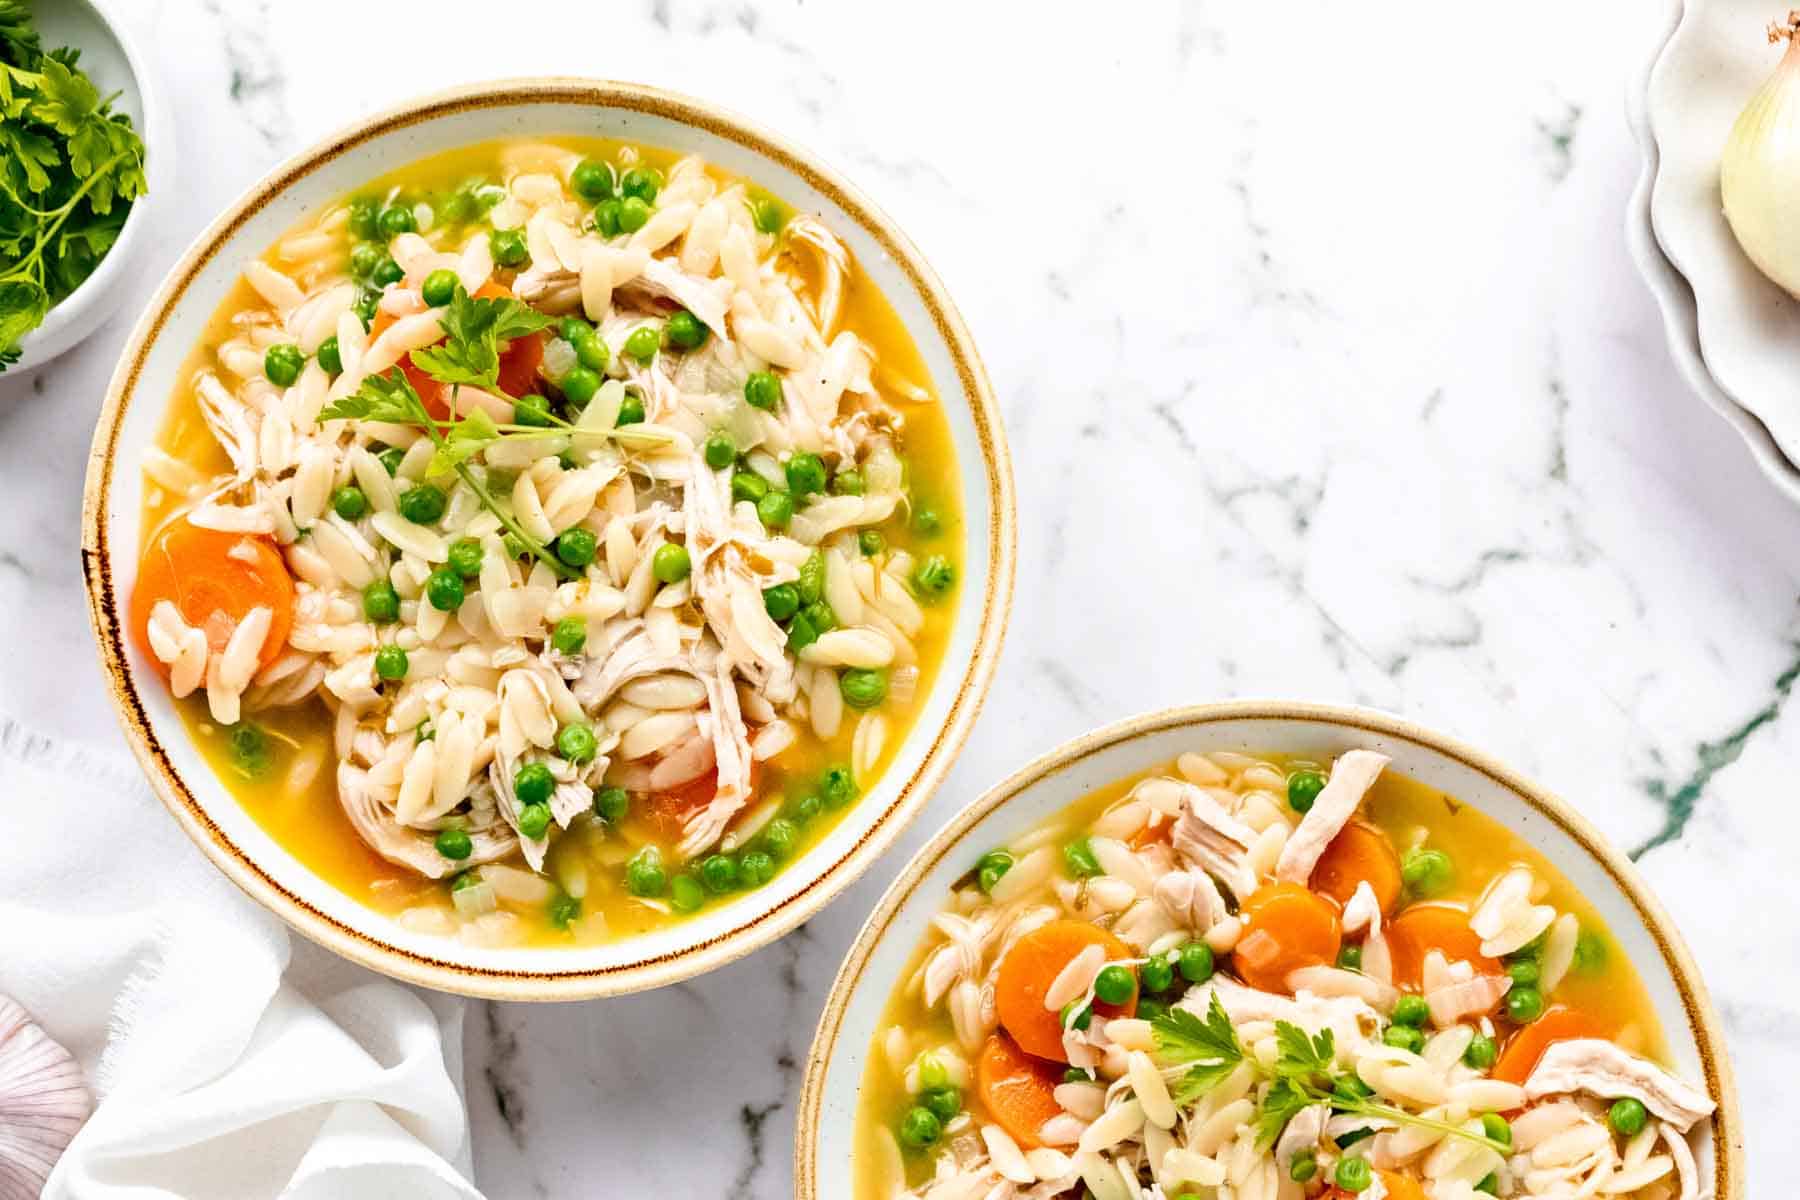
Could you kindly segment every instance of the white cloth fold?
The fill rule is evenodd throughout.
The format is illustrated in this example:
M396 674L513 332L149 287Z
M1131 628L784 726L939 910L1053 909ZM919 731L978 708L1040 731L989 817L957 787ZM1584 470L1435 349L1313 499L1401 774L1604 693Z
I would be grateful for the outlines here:
M381 979L302 941L226 882L187 840L124 756L53 745L0 716L0 985L80 1060L99 1105L50 1176L45 1198L226 1200L404 1195L417 1200L480 1200L472 1183L467 1117L460 1086L462 1002Z

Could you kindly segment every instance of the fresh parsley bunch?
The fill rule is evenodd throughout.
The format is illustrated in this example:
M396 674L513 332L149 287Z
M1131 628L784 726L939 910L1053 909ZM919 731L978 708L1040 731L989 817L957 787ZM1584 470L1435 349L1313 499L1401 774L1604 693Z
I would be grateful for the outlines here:
M19 341L42 322L49 310L85 280L116 241L133 201L146 192L145 149L127 116L110 111L115 96L104 97L78 65L79 51L69 47L43 52L25 0L0 0L0 371L20 358Z

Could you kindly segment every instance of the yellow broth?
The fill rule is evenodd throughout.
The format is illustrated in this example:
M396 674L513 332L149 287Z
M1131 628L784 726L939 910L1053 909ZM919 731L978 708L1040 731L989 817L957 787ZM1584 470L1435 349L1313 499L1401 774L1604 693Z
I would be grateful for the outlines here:
M1382 775L1365 798L1359 815L1384 830L1399 851L1422 844L1447 852L1455 865L1455 881L1431 900L1472 905L1489 882L1514 866L1527 866L1548 889L1541 902L1573 914L1602 951L1597 967L1573 967L1545 1003L1573 1007L1596 1019L1624 1049L1666 1060L1661 1028L1642 983L1593 907L1546 857L1489 816L1453 797L1389 770ZM916 981L929 952L939 944L931 939L917 947L885 1007L868 1051L853 1140L853 1165L858 1200L888 1200L882 1189L888 1145L885 1138L915 1101L907 1094L901 1073L892 1068L883 1042L894 1025L910 1031L915 1050L956 1044L956 1036L944 1006L926 1011ZM1035 845L1052 830L1052 845L1072 840L1147 777L1180 775L1171 763L1113 782L1085 796L1027 835ZM903 1156L909 1184L928 1179L936 1148ZM1254 755L1286 771L1325 765L1301 758L1276 755ZM964 1106L979 1119L982 1111L973 1087L963 1089ZM970 847L965 852L971 866L989 847ZM1501 1047L1512 1026L1497 1018Z
M227 788L267 833L334 888L390 916L421 905L451 909L446 882L427 880L376 855L358 836L337 800L330 713L317 697L293 708L260 710L245 717L265 733L262 769L247 770L227 728L212 722L203 695L196 693L177 705L190 733ZM961 574L967 547L951 433L923 359L895 310L853 258L838 324L873 347L880 379L896 378L926 389L927 403L902 404L897 447L904 459L913 507L935 509L942 526L930 534L913 530L907 505L879 529L891 551L946 555ZM352 198L397 196L434 201L473 177L501 179L535 167L533 148L548 145L617 163L636 161L665 169L682 156L664 149L595 138L553 137L478 144L410 164L370 182L282 236L262 257L309 289L346 275L351 239L342 216ZM643 819L635 796L632 814L613 832L592 816L579 817L553 844L544 870L560 887L579 873L587 881L581 916L564 928L542 913L527 923L528 944L589 943L627 936L683 919L664 900L644 901L625 892L624 861L645 844L660 845L673 874L679 866L672 842ZM214 313L179 374L156 445L206 475L228 470L228 462L201 417L192 381L201 370L220 368L218 349L239 331L239 314L266 306L240 276ZM739 816L745 821L769 802L818 792L817 779L828 766L849 763L856 721L847 720L828 743L806 729L797 743L762 768L757 794ZM912 700L904 703L890 696L882 710L890 725L882 756L860 790L866 792L894 757L930 693L951 632L953 596L925 608L925 626L914 640L920 673ZM324 269L296 271L280 252L284 241L313 232L329 232L343 243ZM184 509L186 501L147 481L142 542ZM804 825L791 863L817 843L856 801ZM722 186L742 181L758 203L774 200L768 193L708 165L708 173ZM721 849L734 849L734 834L728 830ZM456 225L458 243L474 225Z

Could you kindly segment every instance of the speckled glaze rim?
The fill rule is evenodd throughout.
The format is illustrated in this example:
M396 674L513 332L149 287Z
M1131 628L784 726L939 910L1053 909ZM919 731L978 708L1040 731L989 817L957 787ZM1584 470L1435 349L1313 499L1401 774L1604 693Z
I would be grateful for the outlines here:
M208 858L245 892L310 939L353 961L407 982L466 995L509 1000L578 1000L660 987L721 967L773 941L814 915L870 865L914 818L942 780L967 737L996 669L1012 598L1016 549L1015 495L999 408L969 331L938 277L908 238L860 191L815 157L759 126L708 102L636 84L561 77L500 80L435 93L365 118L282 163L251 188L197 238L166 278L133 330L110 383L91 448L84 492L81 554L91 619L109 692L133 750L155 792ZM594 969L496 969L455 961L456 942L446 942L444 956L416 953L333 918L284 886L213 824L159 742L129 669L121 596L115 591L107 541L108 501L119 433L151 348L199 273L238 229L292 185L374 137L471 110L538 105L587 105L668 119L738 145L799 177L843 211L898 267L930 316L958 375L957 385L968 400L978 445L957 447L962 454L980 453L987 480L986 538L992 555L972 648L940 728L913 730L912 738L934 738L917 767L860 839L778 906L755 913L723 933L672 952Z
M811 1045L797 1114L794 1163L796 1200L821 1200L816 1163L819 1122L829 1068L853 994L876 947L924 879L983 820L1024 791L1109 749L1150 735L1235 721L1259 720L1318 725L1404 741L1436 753L1480 775L1524 801L1593 857L1628 901L1659 950L1680 997L1702 1064L1708 1092L1719 1102L1711 1121L1714 1146L1712 1194L1720 1200L1743 1200L1745 1173L1742 1116L1723 1029L1691 954L1672 921L1628 859L1572 806L1489 756L1447 736L1392 715L1372 710L1288 701L1246 700L1166 709L1126 719L1074 739L1031 762L975 799L912 858L884 895L859 932L835 978Z

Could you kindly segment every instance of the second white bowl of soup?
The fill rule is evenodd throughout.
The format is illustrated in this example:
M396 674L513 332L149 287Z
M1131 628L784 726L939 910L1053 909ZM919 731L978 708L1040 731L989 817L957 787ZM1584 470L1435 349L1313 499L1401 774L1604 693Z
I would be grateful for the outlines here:
M1652 1200L1742 1195L1741 1125L1717 1019L1680 939L1630 867L1574 811L1473 751L1393 717L1308 706L1246 703L1167 712L1101 730L1031 765L975 802L911 863L864 928L827 1001L803 1093L796 1150L800 1196L878 1200L1094 1197L1098 1200L1386 1196L1417 1200L1606 1194Z
M160 793L217 863L301 930L366 963L433 986L518 998L566 998L654 986L730 960L803 920L873 858L929 793L960 742L991 672L1011 586L1011 485L993 404L966 333L919 256L857 193L800 153L705 105L629 86L557 82L464 90L379 117L286 165L208 231L167 283L127 349L96 439L86 518L90 590L101 647L131 736Z

